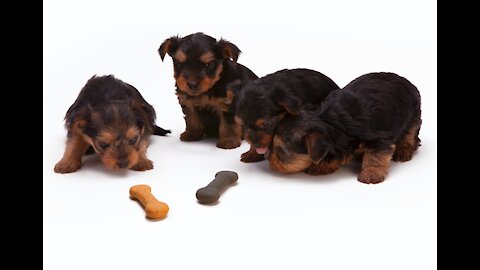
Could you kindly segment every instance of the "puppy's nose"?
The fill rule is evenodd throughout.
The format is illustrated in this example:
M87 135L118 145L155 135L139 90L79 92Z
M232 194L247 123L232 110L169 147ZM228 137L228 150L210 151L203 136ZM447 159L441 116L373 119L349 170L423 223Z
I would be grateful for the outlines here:
M124 159L121 159L123 160L119 160L117 163L117 166L120 168L126 168L128 165L128 160Z
M195 91L197 87L197 82L188 82L187 84L189 88L193 91Z

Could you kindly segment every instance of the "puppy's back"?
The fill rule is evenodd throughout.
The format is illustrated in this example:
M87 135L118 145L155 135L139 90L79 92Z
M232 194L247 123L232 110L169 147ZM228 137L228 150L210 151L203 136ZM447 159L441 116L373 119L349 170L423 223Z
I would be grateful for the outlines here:
M107 103L113 100L120 101L126 101L132 98L137 98L141 96L137 89L130 85L116 78L112 75L102 76L98 76L94 75L91 79L88 80L85 86L81 90L77 99L74 103L78 103L82 104L88 102L91 106L96 106L100 104Z
M399 112L408 109L412 110L409 112L415 115L420 115L420 94L417 88L407 79L394 73L384 72L376 72L363 75L354 80L346 86L343 90L349 91L360 98L367 98L366 103L388 104L395 107Z
M343 89L328 96L321 108L320 113L321 117L328 122L334 123L338 126L343 126L352 133L363 133L373 137L390 136L397 136L392 134L401 134L413 123L419 121L421 117L420 100L420 95L418 90L409 80L394 73L379 72L377 73L371 73L360 76L348 84Z
M105 111L114 104L121 105L116 107L120 108L127 113L127 108L131 108L133 107L140 108L149 126L153 129L156 115L152 106L142 97L140 93L135 87L116 78L112 75L100 76L95 75L91 78L90 78L80 92L76 100L67 111L65 118L67 128L76 116L81 110L96 108L98 108L94 110ZM163 133L159 131L158 134Z

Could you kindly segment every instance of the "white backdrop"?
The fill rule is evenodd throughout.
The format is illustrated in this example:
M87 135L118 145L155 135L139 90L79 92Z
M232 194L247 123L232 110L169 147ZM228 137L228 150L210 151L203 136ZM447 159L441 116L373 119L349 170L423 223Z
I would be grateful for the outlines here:
M44 269L286 269L365 269L374 270L437 269L437 236L437 4L432 0L414 0L258 1L101 1L95 0L75 1L45 0L44 4L43 95L43 197ZM420 134L422 145L412 161L403 164L393 163L385 183L369 186L357 182L355 173L347 167L332 175L315 177L299 174L285 176L270 171L266 162L246 164L239 162L240 154L249 149L246 143L234 150L217 149L213 140L190 143L180 142L179 137L185 126L174 91L173 68L169 57L162 63L157 52L159 45L168 37L179 34L183 36L199 31L234 42L242 51L239 61L260 76L285 68L311 68L326 74L342 87L355 78L368 72L389 71L404 76L417 86L422 96L423 125ZM112 74L139 89L144 97L157 110L157 124L174 132L168 137L153 137L147 154L154 162L155 169L145 172L108 172L96 157L88 157L81 171L66 175L53 174L53 167L63 154L66 136L63 117L85 83L94 74ZM128 197L129 187L142 183L150 185L155 196L171 206L167 219L153 222L146 220L142 208ZM195 191L210 182L219 170L235 170L240 176L237 184L225 192L217 205L206 206L196 203Z

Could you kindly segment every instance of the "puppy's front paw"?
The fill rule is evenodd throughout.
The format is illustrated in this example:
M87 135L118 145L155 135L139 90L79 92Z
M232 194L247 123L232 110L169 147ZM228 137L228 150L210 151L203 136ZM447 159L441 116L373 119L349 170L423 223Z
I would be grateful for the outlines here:
M201 132L193 132L188 130L184 132L180 135L180 140L183 141L198 141L202 139L203 137L203 133Z
M73 162L68 160L62 159L55 165L54 170L55 173L62 173L60 174L70 173L74 172L80 169L82 164L80 163L82 162Z
M239 147L241 144L241 139L231 138L226 139L220 138L217 142L217 147L224 149L233 149Z
M246 152L241 155L241 161L245 163L251 163L258 162L264 160L265 160L265 156L263 154L259 154L253 149L255 148L251 148L250 150Z
M131 168L131 170L140 171L144 171L153 169L153 163L151 160L147 159L139 159L139 160L136 165Z
M366 168L361 171L361 172L358 177L358 181L359 181L366 184L377 184L383 182L386 176L386 171L375 168Z

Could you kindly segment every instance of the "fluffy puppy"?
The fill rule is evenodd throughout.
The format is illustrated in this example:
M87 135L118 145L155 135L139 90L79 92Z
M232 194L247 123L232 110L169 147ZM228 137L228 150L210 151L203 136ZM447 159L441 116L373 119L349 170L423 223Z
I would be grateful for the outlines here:
M264 155L271 143L277 125L288 115L298 115L300 110L303 106L318 105L333 91L340 88L333 80L321 73L313 70L305 69L284 69L268 75L256 80L245 83L236 83L231 87L238 93L236 96L237 115L244 126L244 138L251 146L250 150L241 155L241 161L246 162L256 162L264 159Z
M54 171L58 173L69 173L77 171L82 166L82 158L91 147L97 153L106 167L111 169L126 168L139 171L149 170L153 168L153 162L146 157L149 135L165 135L171 132L155 125L155 112L152 106L145 101L137 89L130 85L111 76L93 76L85 85L74 103L68 110L65 117L67 133L67 145L63 157L55 166Z
M235 119L235 112L232 105L234 97L232 91L227 91L229 84L235 81L244 82L258 78L251 70L237 62L240 51L236 45L223 39L217 40L202 33L195 33L182 38L175 36L164 41L158 51L163 62L166 53L173 58L174 77L176 82L176 94L185 117L186 129L180 136L181 141L197 141L202 139L205 135L218 136L217 147L227 149L231 149L240 146L242 138L242 127Z
M268 159L273 170L285 173L305 172L312 175L329 174L338 170L340 165L348 163L354 154L361 155L362 165L358 180L364 183L380 183L385 179L391 160L403 162L410 160L420 144L420 140L418 136L421 124L420 94L415 86L406 79L393 73L370 73L357 78L342 89L333 93L327 97L320 107L312 110L304 110L298 115L287 118L278 126L272 145L268 154Z

